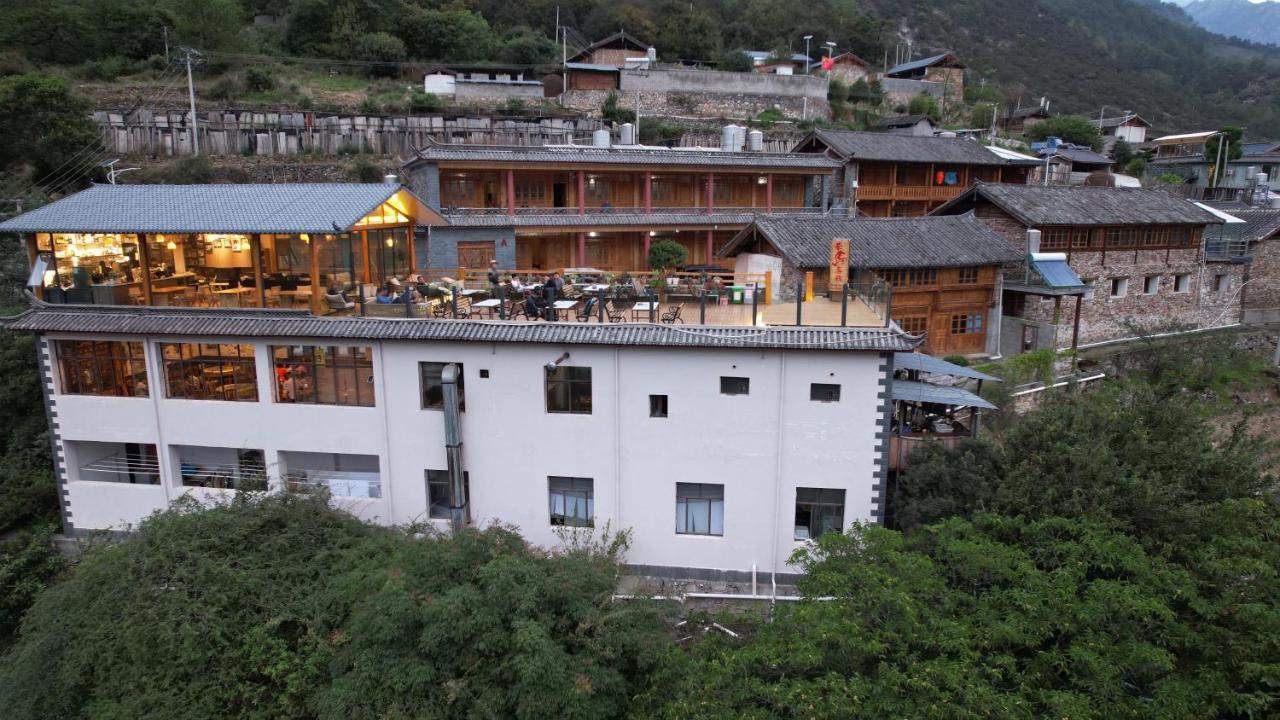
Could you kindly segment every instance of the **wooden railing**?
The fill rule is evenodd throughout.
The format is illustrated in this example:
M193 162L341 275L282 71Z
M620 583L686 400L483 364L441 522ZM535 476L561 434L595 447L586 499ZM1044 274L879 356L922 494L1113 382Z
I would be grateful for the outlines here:
M642 285L649 286L655 278L675 278L686 282L714 277L719 278L723 286L748 285L761 289L763 296L760 304L770 304L774 281L773 272L756 273L716 272L712 273L671 271L664 274L651 270L609 270L599 269L600 282L611 284L626 279L637 279ZM461 282L465 289L484 289L488 287L487 268L450 267L417 269L413 274L420 275L428 282L437 282L445 278ZM527 284L538 281L550 274L558 272L562 277L568 275L567 270L578 270L586 268L554 268L522 269L500 269L502 280L517 274Z
M857 189L857 196L859 200L906 200L929 201L944 201L949 200L963 192L965 188L959 185L949 186L876 185L860 185Z

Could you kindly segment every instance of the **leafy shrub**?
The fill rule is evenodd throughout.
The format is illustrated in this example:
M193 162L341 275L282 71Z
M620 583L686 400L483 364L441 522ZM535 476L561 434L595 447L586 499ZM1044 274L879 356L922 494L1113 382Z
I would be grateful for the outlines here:
M356 162L352 168L352 172L357 182L366 183L376 183L381 181L383 176L383 170L369 160L362 158Z
M966 357L958 355L950 355L943 358L943 360L962 367L968 367L970 363Z
M369 115L377 115L382 113L383 109L377 100L371 97L366 97L360 102L359 109L361 113Z
M688 253L685 247L676 241L669 239L661 239L651 244L648 259L649 269L656 270L670 269L682 265L686 262Z
M519 98L508 98L503 104L500 110L503 113L509 115L521 115L525 113L527 109L525 101Z
M351 50L354 58L371 63L369 73L374 76L391 77L398 73L397 63L405 61L407 54L405 43L400 38L385 32L376 32L362 35L355 39Z
M121 56L113 55L100 60L88 61L82 66L81 73L86 79L93 80L109 81L136 72L139 68L138 63Z
M941 115L941 111L936 100L932 96L925 93L920 93L910 98L907 107L907 114L914 115L925 115L934 121L940 120Z
M245 69L244 75L246 87L251 91L256 92L261 92L270 90L274 88L276 84L274 76L272 72L269 68L258 66L252 66Z
M422 114L439 112L444 106L444 102L435 94L427 93L420 89L415 89L410 93L408 106L410 114Z
M224 74L218 78L208 90L203 94L212 99L230 101L237 99L244 93L244 86L233 74Z

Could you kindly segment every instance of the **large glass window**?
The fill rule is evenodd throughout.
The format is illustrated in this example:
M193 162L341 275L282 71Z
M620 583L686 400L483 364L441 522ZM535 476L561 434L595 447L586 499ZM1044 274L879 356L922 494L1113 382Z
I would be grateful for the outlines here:
M375 405L372 353L369 347L322 346L276 346L272 348L277 401L283 403L304 403L371 407Z
M327 490L333 497L382 498L378 456L288 451L281 451L279 455L282 477L289 491Z
M724 501L724 486L720 484L688 483L676 483L676 530L677 534L723 535Z
M444 410L444 401L442 375L444 367L451 363L439 362L420 362L421 394L423 409ZM459 406L460 411L465 410L465 397L463 365L459 363L452 363L457 365L459 369L457 387Z
M980 313L963 313L951 315L951 335L975 334L983 332L983 315Z
M185 399L239 401L258 401L254 347L246 344L166 343L160 344L167 388L167 397Z
M181 481L184 486L222 489L263 491L267 489L267 480L264 455L262 449L251 449L195 446L172 446L178 451Z
M585 478L550 476L549 481L549 503L550 523L554 525L583 527L593 527L594 519L593 478Z
M428 494L428 517L434 519L451 519L451 484L448 471L444 470L426 470L426 478ZM463 476L464 491L469 506L470 491L469 486L469 473L464 471Z
M794 537L797 540L813 539L828 531L843 532L845 490L839 489L797 488Z
M368 230L367 235L369 256L373 265L372 281L381 282L393 277L404 278L409 274L409 231L406 227L392 229Z
M61 391L66 394L76 394L123 397L147 397L149 393L142 343L138 342L58 340L54 343L61 373Z
M591 367L584 367L553 366L546 369L547 413L558 413L590 414L592 410L592 390Z
M127 484L160 485L159 463L156 444L115 443L68 441L69 454L77 459L78 471L75 479L79 481L109 482Z

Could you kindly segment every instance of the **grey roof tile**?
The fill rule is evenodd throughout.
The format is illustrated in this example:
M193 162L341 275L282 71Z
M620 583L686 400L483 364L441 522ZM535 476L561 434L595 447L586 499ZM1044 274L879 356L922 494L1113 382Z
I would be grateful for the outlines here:
M1 223L0 232L102 232L183 233L208 232L239 233L333 233L335 225L345 231L403 187L395 184L306 183L298 184L114 185L97 185Z
M833 170L839 163L814 153L775 153L729 152L706 148L602 147L571 145L549 146L497 146L432 143L418 152L417 158L409 161L405 165L414 165L421 162L475 162L513 164L537 163L568 164L612 164L629 166L664 165L715 167Z
M1258 242L1277 236L1280 232L1280 209L1256 209L1229 210L1230 214L1240 219L1245 220L1247 224L1241 235L1250 242Z
M563 213L521 213L511 216L504 214L493 214L445 213L451 227L536 227L549 226L578 227L650 225L683 225L696 226L719 225L743 225L751 222L755 215L751 212L718 212L711 214L694 212L678 213L657 212L650 214L639 212L594 212L580 215L575 211Z
M1074 225L1216 224L1222 222L1213 215L1197 207L1190 201L1161 190L1140 188L1116 188L1093 186L1027 185L980 183L934 210L933 214L945 214L970 207L977 197L985 199L1029 226Z
M724 255L732 253L750 240L753 232L757 232L798 268L826 267L829 263L830 243L833 238L850 238L850 264L859 268L951 267L1002 264L1022 259L1021 252L969 214L962 215L908 218L853 218L830 216L814 219L771 217L761 217L751 226L743 230L719 252Z
M244 309L205 309L105 306L62 306L33 301L33 308L2 323L8 330L23 331L163 336L464 342L704 348L890 351L911 350L920 341L894 329L879 327L740 327L676 326L658 324L436 320L355 317L314 317L303 311Z
M801 147L812 139L823 143L839 156L847 160L867 160L999 166L1009 164L1006 160L988 150L982 143L972 139L960 138L926 137L876 132L817 130L800 142Z
M957 66L962 68L966 66L958 61L952 53L947 52L917 60L902 63L891 68L885 72L885 75L893 77L898 74L922 68L926 68L933 65L941 62L949 58L955 62Z

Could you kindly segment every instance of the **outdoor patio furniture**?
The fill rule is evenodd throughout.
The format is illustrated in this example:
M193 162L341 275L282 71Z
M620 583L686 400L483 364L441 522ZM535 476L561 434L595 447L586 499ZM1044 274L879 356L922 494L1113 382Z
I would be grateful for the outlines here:
M678 322L683 324L683 320L681 317L681 311L683 306L679 304L674 304L669 306L669 309L663 312L660 317L661 322L665 324L672 324Z
M579 306L575 315L578 322L589 322L592 318L593 314L596 309L597 298L588 296L585 302Z
M612 302L606 301L605 309L610 323L619 323L623 322L626 309L616 302Z
M330 309L336 312L342 312L351 311L356 305L352 302L345 300L341 294L325 294L325 299Z

